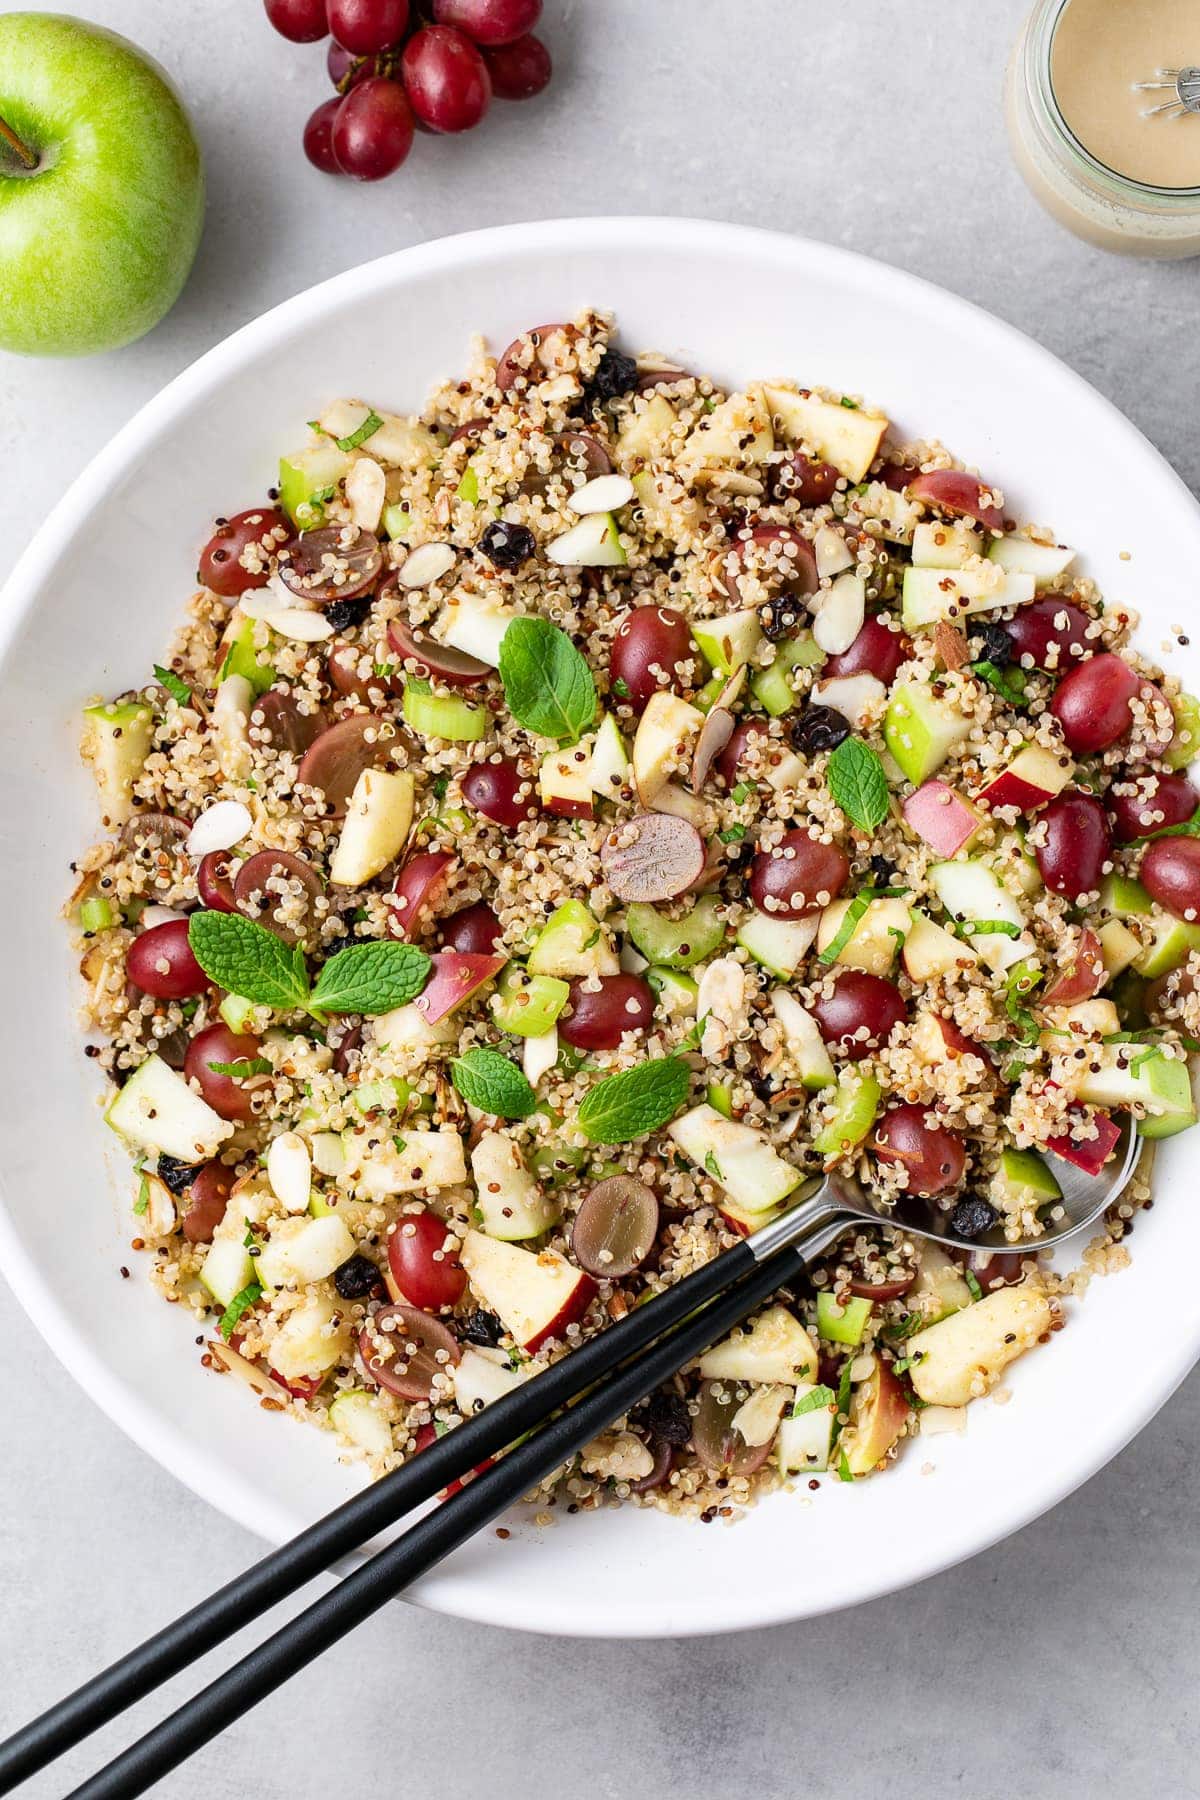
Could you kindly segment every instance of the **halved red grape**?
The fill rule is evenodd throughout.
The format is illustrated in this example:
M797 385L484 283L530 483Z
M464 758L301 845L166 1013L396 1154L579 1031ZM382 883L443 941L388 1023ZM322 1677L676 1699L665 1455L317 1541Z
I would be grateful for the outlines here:
M765 741L768 735L768 728L764 721L751 718L742 721L736 726L727 745L718 758L715 767L728 788L732 789L738 782L740 769L752 746L758 741Z
M620 1175L605 1179L592 1188L581 1203L572 1228L571 1247L574 1258L587 1273L603 1279L620 1279L642 1265L651 1250L658 1230L659 1208L653 1189L632 1177Z
M235 1179L234 1171L220 1161L212 1160L202 1166L185 1190L187 1204L181 1219L182 1233L189 1243L209 1243L223 1219Z
M474 765L460 779L462 798L475 810L502 827L513 828L536 815L539 809L533 784L511 760L494 758Z
M241 1077L219 1072L210 1065L251 1064L260 1055L261 1043L257 1036L247 1033L235 1033L222 1023L215 1023L202 1029L190 1040L182 1069L187 1080L197 1082L203 1099L222 1118L231 1122L246 1122L253 1117L252 1096L270 1077Z
M1133 769L1124 772L1103 797L1117 840L1127 843L1141 837L1147 837L1189 820L1200 806L1200 795L1183 773L1159 773Z
M501 925L493 910L482 901L460 910L442 921L440 931L442 942L449 948L467 955L491 955L499 945L502 935Z
M1186 837L1158 839L1148 847L1139 870L1141 882L1157 902L1174 915L1190 923L1200 919L1200 840Z
M445 1222L428 1210L415 1213L402 1213L388 1239L388 1255L390 1272L396 1287L407 1302L426 1311L436 1313L454 1308L466 1289L467 1278L454 1245L448 1245L449 1233Z
M1094 641L1085 634L1092 622L1081 608L1063 599L1043 598L1019 607L1012 618L1004 621L1003 628L1011 638L1017 658L1030 657L1035 667L1063 670L1079 662L1091 649Z
M408 23L409 0L326 0L329 27L338 43L356 55L367 55L387 49L401 39Z
M302 144L306 157L313 166L323 173L337 175L343 174L333 150L332 136L333 126L341 102L339 97L335 96L319 105L308 118L303 131Z
M551 323L534 327L511 342L496 363L495 382L500 392L506 393L519 381L539 383L558 368L565 350L578 334L576 327L561 323Z
M585 1050L616 1049L625 1033L631 1031L642 1032L648 1029L653 1019L654 995L647 983L636 975L620 974L576 978L570 982L570 1000L558 1020L558 1033L561 1040L574 1048Z
M692 1426L692 1449L702 1464L714 1472L741 1477L748 1476L763 1466L770 1456L773 1438L760 1445L748 1445L732 1422L742 1403L736 1385L730 1381L707 1381L701 1384L698 1410Z
M229 913L238 910L233 885L233 876L229 853L225 851L215 851L204 855L197 869L197 889L203 905L209 909Z
M334 816L344 813L360 774L386 760L388 743L381 733L385 721L374 713L355 713L341 720L321 733L305 753L299 765L297 781L321 791Z
M234 895L239 909L255 919L288 944L298 942L310 934L303 928L311 914L311 903L324 893L322 879L309 862L290 852L267 850L252 855L240 867L234 881ZM279 908L285 905L291 910L298 897L304 908L302 923L287 923L279 917ZM295 895L292 883L299 883L302 893Z
M694 824L672 815L651 812L619 823L601 845L600 859L605 879L615 896L626 903L651 903L670 900L684 893L699 880L705 865L705 844Z
M437 850L409 856L395 878L389 917L389 935L402 940L413 940L424 917L440 895L456 865L457 859L451 852Z
M495 46L508 45L535 27L541 15L543 0L434 0L433 13L438 24L455 27L480 45Z
M291 42L310 43L324 38L329 31L325 0L264 0L266 16L275 30Z
M476 658L441 643L426 632L403 619L397 618L390 621L388 628L389 644L402 660L420 664L417 672L423 679L432 673L443 683L454 686L474 686L488 679L492 673L490 666Z
M829 463L798 450L781 461L768 465L768 490L775 500L796 499L803 508L826 504L833 496L840 478L838 470Z
M868 672L889 687L893 683L900 666L913 655L912 641L901 630L892 628L882 617L874 616L866 619L857 636L846 651L826 658L820 672L823 679Z
M903 1297L914 1285L918 1272L915 1267L908 1274L891 1279L873 1281L865 1276L851 1278L847 1284L851 1293L858 1297L870 1299L875 1302L881 1304Z
M849 876L849 861L838 845L826 843L801 828L786 832L775 848L757 853L751 866L749 881L750 895L756 907L774 916L795 917L820 909L839 896Z
M734 602L747 606L760 597L743 592L743 575L753 574L771 599L787 597L797 601L806 599L818 592L819 580L813 544L797 530L788 526L766 525L756 527L739 537L729 550L715 560L712 573L717 589Z
M365 1373L378 1385L406 1400L428 1400L433 1394L435 1381L461 1360L461 1349L451 1331L441 1322L413 1306L398 1303L380 1308L360 1331L359 1350Z
M1113 841L1103 804L1093 795L1069 789L1054 797L1041 811L1035 855L1039 871L1047 888L1073 901L1099 889L1104 865L1111 855Z
M540 38L531 33L503 46L483 47L482 53L489 72L494 96L505 100L518 101L534 97L545 89L552 77L553 65L549 50Z
M129 978L144 992L158 999L184 999L202 994L211 984L191 950L186 919L167 921L140 932L130 945L126 957L126 968Z
M275 750L302 756L320 734L325 724L320 710L309 703L303 708L297 695L289 688L273 687L257 697L252 706L250 723L253 741L265 743Z
M383 553L375 534L353 525L323 527L302 533L280 561L279 572L283 583L302 599L317 603L331 603L356 597L371 588L383 567ZM366 89L360 89L341 104L343 108Z
M655 692L667 689L679 692L683 684L683 667L695 666L697 656L686 617L672 608L642 605L623 614L614 636L610 656L610 678L615 698L641 712Z
M861 1060L886 1043L894 1028L907 1018L907 1007L897 987L885 978L847 968L835 976L831 993L819 993L810 1007L824 1041L852 1062Z
M965 1145L961 1134L928 1120L935 1116L926 1105L907 1103L889 1109L877 1124L871 1145L879 1161L891 1165L900 1164L905 1170L907 1191L926 1198L956 1189L961 1180L965 1163Z
M1119 654L1104 652L1077 665L1059 682L1051 704L1051 711L1060 722L1067 747L1078 754L1092 754L1110 747L1129 731L1132 721L1130 702L1139 687L1139 678Z
M433 131L444 134L460 132L475 127L486 114L491 97L491 83L485 63L476 45L463 32L441 24L418 31L406 44L400 63L406 92L414 114Z
M236 598L250 589L265 585L270 572L270 557L293 537L293 527L278 507L268 505L248 509L233 515L219 524L200 554L197 579L206 587L224 598Z
M380 698L396 693L403 684L398 679L398 665L388 672L379 673L371 655L361 647L342 642L332 642L326 657L326 672L331 688L341 696L378 704Z
M950 469L940 469L915 476L906 486L909 499L923 502L951 515L966 517L999 534L1004 531L1004 515L1001 507L995 504L992 490L977 478L964 472Z

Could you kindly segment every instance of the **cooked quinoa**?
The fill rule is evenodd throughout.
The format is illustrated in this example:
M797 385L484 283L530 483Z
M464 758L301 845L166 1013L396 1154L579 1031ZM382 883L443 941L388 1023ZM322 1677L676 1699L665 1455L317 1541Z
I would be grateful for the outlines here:
M134 1153L135 1241L164 1297L193 1311L204 1364L331 1431L377 1475L776 1215L805 1178L843 1164L885 1205L907 1191L934 1198L977 1251L954 1256L894 1228L864 1231L592 1445L539 1498L571 1511L615 1498L725 1518L769 1485L830 1470L854 1480L890 1463L906 1435L956 1428L1013 1359L1063 1325L1062 1299L1122 1263L1157 1141L1195 1121L1186 1058L1200 1036L1200 847L1187 831L1200 800L1186 779L1200 707L1131 647L1134 615L1110 607L1047 528L1014 522L1002 492L933 440L904 444L868 401L778 380L731 393L660 356L618 349L608 317L528 331L496 362L477 344L468 371L409 419L356 399L329 403L258 508L216 522L183 623L152 683L87 709L84 751L97 777L106 836L73 866L91 1055L112 1083L106 1116ZM1146 1142L1135 1179L1071 1278L1011 1250L1061 1219L1056 1160L1102 1168L1119 1133L1112 1114L1131 1114Z

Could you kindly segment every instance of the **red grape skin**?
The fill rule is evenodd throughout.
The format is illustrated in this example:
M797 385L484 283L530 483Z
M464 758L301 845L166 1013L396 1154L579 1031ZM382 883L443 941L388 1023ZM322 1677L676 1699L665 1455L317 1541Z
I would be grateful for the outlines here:
M197 577L203 585L224 598L238 597L250 588L264 586L268 573L266 556L251 558L259 567L248 567L241 559L250 545L257 544L276 550L293 534L291 525L277 506L265 505L231 515L219 525L201 553Z
M217 911L231 913L237 910L237 904L233 889L233 882L228 853L217 851L206 854L202 859L197 870L197 886L200 899L205 907Z
M303 136L303 147L306 157L312 165L323 173L337 175L342 173L333 150L332 137L333 125L341 104L339 96L321 103L310 116L305 126Z
M467 1277L455 1251L446 1247L447 1225L431 1211L401 1215L388 1240L388 1258L392 1277L401 1295L414 1306L434 1314L455 1306L465 1291Z
M186 1190L187 1208L181 1220L183 1234L189 1243L211 1243L215 1231L222 1221L235 1178L233 1170L215 1159L204 1164Z
M369 55L386 49L400 40L408 23L409 0L327 0L328 23L337 42L356 55Z
M1091 754L1108 748L1129 731L1132 721L1130 702L1139 685L1139 677L1119 655L1105 652L1077 665L1059 683L1052 700L1051 711L1060 722L1067 747L1078 754Z
M1090 794L1068 789L1051 800L1041 811L1035 855L1046 888L1073 901L1099 889L1104 865L1111 857L1112 841L1107 817L1100 800Z
M837 469L823 460L811 458L804 452L799 450L782 461L768 466L768 484L772 496L778 500L795 498L803 508L826 504L835 492L840 477Z
M627 974L578 978L571 981L568 1007L558 1019L558 1032L562 1041L579 1050L605 1050L618 1048L625 1031L647 1031L653 1018L654 998L651 989L640 977ZM592 991L597 979L601 987Z
M549 50L537 36L529 34L506 45L483 49L483 58L488 69L494 96L505 100L516 101L532 98L545 89L552 77L553 67Z
M889 980L863 972L847 969L836 975L831 994L818 994L811 1009L825 1042L851 1061L861 1060L887 1041L892 1029L907 1017L907 1009L898 988ZM867 1034L865 1041L856 1035L864 1027Z
M1036 667L1064 670L1080 661L1096 641L1086 635L1092 621L1080 608L1061 598L1044 598L1021 606L1011 619L1004 621L1004 629L1011 637L1018 660L1028 655Z
M196 996L206 991L210 983L191 950L186 919L168 921L142 931L133 941L127 953L126 968L130 980L144 992L157 999L182 999Z
M751 866L749 888L755 906L773 916L796 918L825 906L840 895L849 874L849 864L845 854L838 846L825 843L801 829L786 832L773 850L758 852Z
M1190 923L1200 920L1200 840L1184 837L1159 839L1147 849L1139 873L1142 883L1157 902L1174 915Z
M1200 805L1200 795L1183 773L1151 773L1144 771L1126 770L1103 797L1116 837L1120 842L1130 842L1140 837L1150 836L1190 819Z
M292 42L309 43L323 39L329 31L325 0L264 0L265 10L269 22L278 33Z
M405 88L415 116L436 133L451 134L474 128L486 114L491 96L490 79L480 51L462 32L438 24L416 33L406 45L400 62Z
M255 1081L218 1073L210 1067L211 1063L230 1063L255 1060L260 1054L260 1040L252 1034L236 1034L222 1023L214 1023L198 1032L189 1044L184 1063L184 1074L188 1081L197 1081L203 1098L221 1118L233 1122L245 1122L253 1117L252 1098Z
M922 1104L904 1103L886 1112L876 1127L872 1147L881 1162L901 1165L906 1169L906 1190L920 1196L929 1197L950 1191L959 1185L965 1164L965 1150L961 1135L940 1125L931 1126L926 1122L930 1110Z
M912 641L901 631L891 629L885 620L879 617L869 617L864 623L855 639L845 652L828 657L819 671L822 679L868 672L888 686L893 682L900 667L912 654Z
M533 792L533 785L520 771L515 763L507 760L491 760L475 765L462 776L460 785L463 798L472 809L501 826L511 828L536 815L538 808Z
M533 30L542 14L542 0L434 0L434 17L438 24L457 28L481 46L507 46Z
M747 758L756 742L767 740L767 727L765 721L751 718L740 721L736 726L726 746L716 760L716 767L727 787L731 789L738 784L740 765Z
M679 688L678 665L694 663L696 656L687 622L683 615L672 608L642 606L627 611L619 621L610 652L610 677L617 700L628 703L636 711L641 712L656 691Z
M496 949L502 936L500 923L492 909L483 902L476 902L441 921L441 940L446 947L467 954L491 955Z
M390 175L405 161L412 147L414 132L413 112L399 83L376 76L355 86L339 104L332 131L332 149L340 170L357 180L374 181Z

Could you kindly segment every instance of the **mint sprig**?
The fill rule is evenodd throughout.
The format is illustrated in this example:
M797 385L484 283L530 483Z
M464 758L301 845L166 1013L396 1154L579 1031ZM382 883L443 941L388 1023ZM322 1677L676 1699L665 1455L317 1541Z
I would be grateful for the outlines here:
M492 1049L476 1046L451 1063L451 1079L456 1090L467 1103L482 1112L505 1119L523 1119L533 1113L537 1105L534 1091L524 1074L508 1057Z
M419 993L428 979L432 959L416 946L395 942L373 942L349 946L331 957L320 970L315 988L311 989L303 949L285 944L272 932L241 915L202 909L190 916L188 933L190 947L202 969L217 985L247 1000L279 1010L380 1015L406 1003Z
M543 618L514 618L504 633L499 650L499 670L508 706L516 721L534 734L564 743L574 743L593 721L596 710L595 686L589 665L566 633Z
M796 1400L790 1416L794 1418L802 1416L812 1411L828 1407L835 1403L836 1396L833 1390L826 1385L822 1384L814 1387Z
M180 706L188 705L192 697L191 689L180 677L171 670L155 663L153 670L155 678L158 682Z
M687 1098L691 1071L682 1058L675 1056L642 1064L599 1081L586 1096L577 1114L577 1126L592 1142L610 1144L629 1142L664 1125L676 1114Z
M864 830L873 831L887 815L889 804L888 788L882 764L877 754L859 738L847 737L830 755L826 771L827 786L834 801L852 822Z

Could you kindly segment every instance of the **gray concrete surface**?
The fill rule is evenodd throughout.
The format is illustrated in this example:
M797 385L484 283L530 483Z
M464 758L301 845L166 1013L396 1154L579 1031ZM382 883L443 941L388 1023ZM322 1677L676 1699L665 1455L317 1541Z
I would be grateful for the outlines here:
M1008 162L998 97L1021 0L925 0L917 7L856 0L825 8L800 0L547 0L545 33L559 61L555 87L533 108L499 108L484 133L456 141L420 141L406 172L373 190L323 182L308 170L298 145L303 118L324 94L321 50L289 46L266 30L258 0L71 0L92 17L137 39L171 68L198 120L208 156L212 207L197 272L175 313L143 344L85 364L0 363L0 577L68 479L145 397L228 330L309 283L393 247L475 226L558 213L675 212L754 221L851 246L936 279L1027 329L1111 395L1199 488L1195 353L1197 267L1126 264L1076 243L1034 208ZM814 1625L704 1642L631 1645L538 1641L393 1607L163 1786L178 1800L239 1793L280 1800L347 1791L555 1800L566 1790L611 1797L959 1794L970 1796L1200 1795L1197 1726L1200 1382L1194 1377L1131 1448L1073 1500L991 1553L918 1589ZM253 1540L199 1504L115 1432L59 1369L9 1297L0 1289L0 1355L8 1375L0 1443L0 1723L15 1723L240 1567L255 1553ZM112 1731L29 1791L59 1795L122 1739ZM176 1702L197 1683L192 1676L167 1691Z

